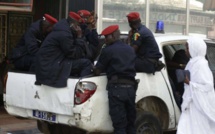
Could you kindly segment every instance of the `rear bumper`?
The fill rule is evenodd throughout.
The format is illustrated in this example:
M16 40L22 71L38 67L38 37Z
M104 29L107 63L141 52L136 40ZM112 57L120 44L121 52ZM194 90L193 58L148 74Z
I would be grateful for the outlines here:
M6 110L10 115L17 116L21 117L34 119L41 120L42 120L44 119L37 118L33 116L33 110L21 108L7 105L5 105L5 108ZM76 124L74 116L62 115L58 114L57 116L56 114L56 121L51 123L56 123L70 125L76 126ZM47 121L49 122L51 122L51 121ZM46 121L48 120L44 120L45 121Z

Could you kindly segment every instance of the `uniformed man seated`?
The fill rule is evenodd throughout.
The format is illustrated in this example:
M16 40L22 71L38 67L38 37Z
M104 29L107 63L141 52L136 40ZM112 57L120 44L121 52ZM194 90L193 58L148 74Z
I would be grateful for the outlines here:
M162 56L160 52L156 41L151 31L145 26L141 24L141 21L140 16L138 12L132 12L128 14L127 17L131 30L129 31L129 35L128 42L134 49L136 53L137 57L135 61L135 68L137 72L153 73L157 70L159 70L165 65L159 63L159 58L163 57Z
M91 74L92 64L89 59L84 58L86 54L85 46L86 42L82 35L82 31L79 25L82 20L78 14L74 12L69 12L69 15L67 19L63 19L58 22L53 29L53 30L47 37L44 41L37 55L36 64L37 62L36 71L36 76L37 84L42 84L50 86L59 88L67 86L67 81L71 73L74 74L74 73L81 77Z
M87 10L80 10L76 13L78 13L83 20L84 21L80 24L81 30L82 28L83 35L86 39L87 43L87 48L90 54L86 56L88 57L87 58L91 60L92 64L96 58L98 54L99 50L98 51L99 43L98 34L96 28L97 16L94 12L90 12Z
M24 71L29 71L30 67L34 64L35 60L35 56L41 46L42 43L45 38L52 30L54 24L57 23L57 19L56 19L48 14L44 14L43 19L41 19L31 24L31 25L24 35L23 35L21 39L13 50L12 53L10 60L10 62L14 63L15 68ZM34 71L34 67L32 67L32 71Z

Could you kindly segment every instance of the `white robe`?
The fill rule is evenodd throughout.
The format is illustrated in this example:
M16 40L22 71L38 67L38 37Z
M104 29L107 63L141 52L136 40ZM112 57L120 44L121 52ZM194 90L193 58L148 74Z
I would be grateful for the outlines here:
M206 45L203 40L194 38L192 38L187 41L188 42L189 50L191 57L192 57L188 63L185 69L190 71L190 83L189 85L185 84L185 90L183 96L182 111L177 130L177 134L215 134L215 94L214 89L213 76L211 71L209 68L207 60L205 59L206 51Z

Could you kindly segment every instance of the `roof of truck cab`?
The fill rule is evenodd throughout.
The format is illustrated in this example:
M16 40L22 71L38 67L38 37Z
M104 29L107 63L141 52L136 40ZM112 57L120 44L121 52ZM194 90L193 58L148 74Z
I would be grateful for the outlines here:
M206 36L201 34L197 34L185 35L173 33L163 34L153 33L154 37L155 37L156 41L159 45L160 46L162 46L163 43L174 42L172 41L177 41L181 42L180 41L184 42L185 41L190 37L196 37L201 38L206 41L210 41L211 39L206 38ZM121 39L125 38L124 39L128 37L128 34L121 34ZM101 38L104 38L104 36L101 36Z
M154 34L156 40L159 45L162 45L165 41L165 43L169 42L178 41L184 41L182 42L186 41L189 37L196 37L201 38L206 41L207 41L211 40L207 38L203 35L187 35L173 34Z

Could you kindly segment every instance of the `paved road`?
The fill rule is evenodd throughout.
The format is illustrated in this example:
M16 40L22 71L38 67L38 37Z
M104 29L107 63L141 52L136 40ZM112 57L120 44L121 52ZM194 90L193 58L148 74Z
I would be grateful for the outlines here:
M41 134L38 132L40 131L36 129L36 122L35 120L23 119L18 119L10 115L5 111L4 107L1 106L0 109L0 134L10 134L8 133L15 134Z
M8 131L7 134L43 134L37 129L31 129L29 130L24 130L12 131Z

